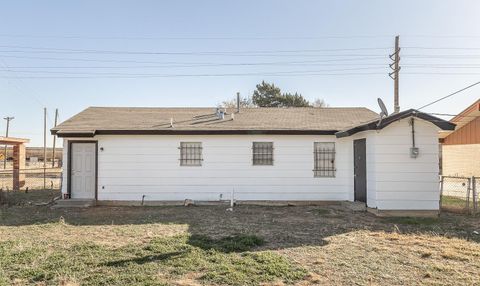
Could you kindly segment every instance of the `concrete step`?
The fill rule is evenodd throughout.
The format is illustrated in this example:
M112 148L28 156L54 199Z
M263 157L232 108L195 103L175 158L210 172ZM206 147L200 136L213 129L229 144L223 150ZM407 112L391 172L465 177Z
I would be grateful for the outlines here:
M342 202L342 206L353 211L355 211L362 212L367 210L366 205L365 203L361 202Z
M62 199L56 201L52 208L83 208L95 206L96 203L94 199Z

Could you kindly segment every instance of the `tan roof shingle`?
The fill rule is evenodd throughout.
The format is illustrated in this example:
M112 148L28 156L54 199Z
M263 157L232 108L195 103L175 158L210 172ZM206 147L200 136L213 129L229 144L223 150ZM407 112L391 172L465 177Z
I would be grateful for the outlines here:
M52 129L52 133L93 132L99 134L107 134L109 130L118 132L125 131L168 131L172 133L176 131L194 131L198 132L205 131L227 132L238 131L286 131L290 130L299 131L337 131L378 118L378 114L366 108L361 107L348 108L263 108L242 108L239 113L235 113L232 120L232 114L237 110L233 109L227 109L224 119L220 119L215 113L215 108L155 108L133 107L90 107L81 112ZM173 118L173 127L169 124Z

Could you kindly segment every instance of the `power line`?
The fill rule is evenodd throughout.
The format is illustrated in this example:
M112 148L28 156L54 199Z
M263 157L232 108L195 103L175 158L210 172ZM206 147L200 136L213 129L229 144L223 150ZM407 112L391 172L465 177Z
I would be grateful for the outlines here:
M389 47L367 47L345 48L308 49L282 50L261 50L239 51L186 51L182 52L162 51L133 51L111 50L87 49L76 49L66 48L44 47L23 46L11 45L0 45L0 48L12 48L17 50L4 50L0 52L17 53L74 53L123 54L146 55L245 55L243 54L251 55L259 54L257 55L271 54L306 53L329 52L356 51L389 50ZM406 49L435 50L480 50L480 48L470 47L433 47L407 46ZM480 56L480 55L418 55L412 54L411 57L432 56L450 57L451 56Z
M159 74L140 74L124 73L102 72L79 72L57 71L53 71L31 70L16 70L8 69L7 72L24 73L35 73L58 74L67 74L100 75L112 75L135 76L156 76ZM350 71L360 70L381 69L386 69L386 67L359 67L357 68L334 69L312 70L288 71L276 71L271 73L283 74L298 73L312 73L327 72ZM259 72L259 74L265 73L269 73L271 72Z
M287 50L269 50L247 51L191 51L183 52L149 51L123 51L109 50L87 49L56 48L48 47L17 46L7 45L0 45L0 48L5 48L28 49L46 51L61 51L74 52L97 53L115 53L138 54L182 54L236 54L267 53L288 53L311 52L340 51L350 51L373 50L388 50L388 47L368 47L346 48L315 49ZM17 51L23 51L22 49ZM29 50L24 52L30 52Z
M174 68L181 67L179 68L202 67L238 66L266 66L270 65L279 66L287 66L291 65L296 66L310 66L314 65L327 66L352 66L359 65L363 67L385 67L385 64L357 63L323 63L315 60L313 61L303 61L281 62L239 63L201 63L197 64L193 63L189 63L174 65L141 65L119 66L8 66L12 69L122 69L155 68ZM412 68L424 68L447 69L476 69L480 68L480 64L406 64L401 67Z
M385 75L385 72L377 72L357 73L351 72L353 73L313 73L289 74L267 73L243 73L221 74L170 74L162 75L140 76L25 76L17 77L15 78L32 79L102 79L100 78L109 79L135 79L162 78L185 77L217 77L240 76L341 76L374 75ZM8 76L4 78L9 78Z
M412 34L414 35L403 35L406 37L427 38L480 38L480 35L418 35Z
M149 61L127 60L114 60L96 59L74 58L68 58L46 57L19 56L4 55L0 55L4 58L34 59L42 60L65 61L91 62L122 63L128 63L151 64L186 64L181 62L169 62ZM302 61L305 62L339 62L358 61L362 61L376 59L385 59L385 56L362 56L364 57L350 58L330 59ZM216 64L214 63L201 63L204 64ZM248 64L249 65L253 65L256 63ZM301 60L296 62L302 62Z
M449 54L451 55L445 54L436 54L432 55L426 54L405 54L407 55L403 55L403 57L416 58L441 58L439 59L446 58L451 58L456 59L454 58L464 59L479 58L480 56L480 54L469 54L455 55Z
M454 114L438 113L426 113L428 114L440 116L448 116L455 117L461 115L463 117L469 117L476 118L479 116L469 115Z
M480 47L431 47L413 46L408 46L406 47L402 47L405 49L411 49L428 50L480 50Z
M0 34L0 37L21 38L38 38L61 39L79 39L102 40L306 40L329 39L347 39L370 38L389 38L392 36L386 35L330 35L308 36L246 36L242 37L220 36L189 36L177 37L139 36L132 37L122 36L92 36L70 35L39 35L17 34Z
M406 73L402 73L404 74L409 75L480 75L480 72L410 72Z
M252 35L248 36L236 36L238 37L216 35L212 36L203 35L201 36L174 36L176 37L168 36L99 36L77 35L54 35L10 34L2 33L0 37L9 38L34 38L57 39L70 39L93 40L307 40L330 39L361 39L384 38L391 38L393 35L317 35L295 36L256 36ZM415 34L405 34L401 37L412 38L443 38L447 39L456 38L460 38L475 39L480 38L480 35L437 35Z
M432 102L425 105L417 109L418 110L419 110L432 105L440 101L450 97L464 91L473 87L479 84L480 84L480 81L477 82L472 84L468 86L456 91L445 96Z
M22 77L12 76L14 77L4 76L2 77L6 79L7 79L8 82L14 86L18 93L24 96L25 97L29 97L22 93L22 92L20 88L15 82L10 80L10 79L14 79L20 82ZM32 94L29 94L34 100L37 103L41 106L45 106L37 97ZM3 71L8 71L9 67L3 60L3 59L0 58L0 61L4 67Z
M471 68L475 69L476 68L480 68L480 64L405 64L407 65L403 65L403 67L416 68L427 68L450 69L457 68L462 69L467 68Z
M10 66L10 68L15 69L125 69L152 68L156 68L199 67L208 67L231 66L266 66L270 65L279 66L310 66L314 65L327 66L357 66L359 65L363 67L385 67L385 64L344 63L323 63L316 61L307 61L305 62L287 62L253 63L239 63L197 64L173 65L149 65L113 66ZM480 65L477 67L480 68Z
M292 73L266 72L259 73L235 73L227 74L229 73L207 74L152 74L138 75L134 74L130 75L117 75L113 74L97 75L73 76L32 76L24 75L12 77L10 76L3 76L3 78L10 79L8 78L23 79L138 79L159 78L192 77L218 77L241 76L296 76L294 77L303 76L346 76L379 75L386 75L385 72L369 72L357 73L353 72L341 73L314 73L310 72L298 73L300 72ZM455 75L459 75L463 76L468 75L480 75L480 73L403 73L403 75L446 75L450 76Z
M387 56L382 54L310 54L304 54L270 53L253 53L231 52L121 52L107 51L103 52L87 51L72 52L66 51L35 51L13 50L0 50L0 53L4 53L39 54L91 54L104 55L108 54L123 55L146 55L153 56L151 55L162 56L202 56L209 57L213 56L236 57L305 57L364 57Z

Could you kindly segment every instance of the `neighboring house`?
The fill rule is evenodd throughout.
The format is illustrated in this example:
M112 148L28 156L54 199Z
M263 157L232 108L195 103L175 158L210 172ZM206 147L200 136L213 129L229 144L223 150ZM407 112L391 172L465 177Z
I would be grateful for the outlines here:
M442 174L452 176L480 176L480 99L474 103L452 119L451 122L457 125L455 131L446 131L440 132L440 141L442 144Z
M229 200L233 191L236 202L282 201L295 202L334 201L364 201L369 208L381 210L416 210L439 211L438 168L438 130L454 130L454 124L415 110L407 110L379 120L379 115L367 108L246 108L225 111L212 108L120 108L90 107L52 129L52 133L64 138L64 182L62 191L66 198L96 199L98 203L128 204L178 202L188 199L199 201L212 201ZM420 151L417 157L411 155L412 144Z

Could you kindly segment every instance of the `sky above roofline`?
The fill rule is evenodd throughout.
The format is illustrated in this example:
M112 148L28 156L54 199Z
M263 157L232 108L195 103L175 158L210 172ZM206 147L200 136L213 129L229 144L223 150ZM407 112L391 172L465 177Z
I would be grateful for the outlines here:
M40 2L31 0L3 2L0 20L0 95L4 104L0 105L0 116L16 116L11 122L10 136L31 138L30 146L41 146L43 141L43 106L48 108L48 128L52 127L55 107L59 109L61 122L89 106L152 106L156 107L185 106L214 106L240 92L243 96L252 94L256 84L263 80L274 83L285 91L300 93L310 100L322 98L331 106L360 106L379 112L375 99L382 98L391 112L393 104L393 82L388 76L389 54L393 52L394 35L400 35L401 56L400 91L401 109L416 108L480 80L480 45L479 20L480 1L285 1L281 0L261 1L59 1ZM479 98L480 88L476 87L431 106L424 111L435 113L457 114ZM0 134L4 132L6 122L0 122ZM49 135L48 146L53 141Z

